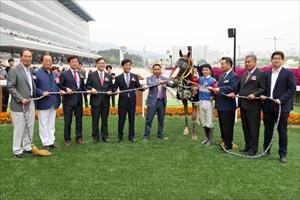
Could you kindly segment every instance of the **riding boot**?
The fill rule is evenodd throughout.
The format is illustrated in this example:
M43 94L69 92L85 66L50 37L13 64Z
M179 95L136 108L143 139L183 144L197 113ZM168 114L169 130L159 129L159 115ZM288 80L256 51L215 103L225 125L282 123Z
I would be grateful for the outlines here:
M208 138L206 143L205 146L210 146L211 144L212 137L213 133L213 128L206 128L208 129L207 133L208 131L207 135L207 139Z
M205 132L207 140L205 144L205 146L210 146L211 144L211 129L207 127L205 127Z
M206 134L206 138L203 142L202 140L202 144L206 144L208 140L208 130L207 129L209 128L205 127L204 126L205 136Z

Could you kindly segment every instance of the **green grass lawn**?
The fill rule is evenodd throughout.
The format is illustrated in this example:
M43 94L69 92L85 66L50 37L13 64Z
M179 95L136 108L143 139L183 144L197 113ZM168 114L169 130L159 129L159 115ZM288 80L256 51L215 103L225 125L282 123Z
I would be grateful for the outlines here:
M158 141L153 133L150 141L145 143L142 139L144 124L144 118L137 117L136 122L137 143L133 144L126 140L120 144L114 143L117 129L117 116L109 116L110 144L101 143L93 144L91 140L91 118L84 117L84 137L86 144L77 146L72 140L72 146L68 148L62 147L53 151L52 157L35 157L27 155L25 159L17 159L12 154L12 125L0 125L0 199L109 199L153 199L157 200L168 199L262 199L299 199L300 195L300 133L298 127L289 127L288 161L285 165L278 162L278 137L277 134L270 157L253 160L233 156L220 151L216 145L206 148L200 144L204 134L202 128L198 127L199 141L191 141L191 135L187 136L182 135L183 117L166 117L165 128L165 135L169 137L169 141ZM57 143L63 147L63 121L60 117L57 121ZM234 141L242 148L243 138L240 123L236 123ZM35 143L40 146L37 123L35 123ZM219 134L218 124L216 124L214 140L218 140ZM260 145L263 140L261 133ZM153 128L156 129L156 120Z

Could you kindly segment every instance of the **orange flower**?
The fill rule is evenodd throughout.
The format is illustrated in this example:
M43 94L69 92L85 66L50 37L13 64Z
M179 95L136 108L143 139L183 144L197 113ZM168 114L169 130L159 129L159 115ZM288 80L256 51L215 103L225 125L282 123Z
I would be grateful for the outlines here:
M183 116L184 114L184 107L182 106L169 106L167 107L166 108L166 115L172 116L176 115ZM300 125L300 114L298 113L292 113L289 115L288 122L289 124L298 125ZM0 112L0 124L3 123L10 123L12 122L11 113L9 112ZM86 116L91 116L91 110L88 106L88 108L83 108L83 115ZM110 114L114 115L118 113L118 108L116 107L110 107ZM63 108L61 107L57 109L57 117L62 117L63 115ZM136 110L136 114L141 114L142 112L142 107L137 107ZM192 107L190 106L189 105L188 110L189 115L190 115L192 111ZM238 107L237 112L237 117L240 118L240 110ZM218 117L216 109L214 109L214 116L217 117ZM145 108L144 111L147 112L147 108ZM263 117L263 113L261 113L262 119ZM36 119L37 118L37 114L35 114Z

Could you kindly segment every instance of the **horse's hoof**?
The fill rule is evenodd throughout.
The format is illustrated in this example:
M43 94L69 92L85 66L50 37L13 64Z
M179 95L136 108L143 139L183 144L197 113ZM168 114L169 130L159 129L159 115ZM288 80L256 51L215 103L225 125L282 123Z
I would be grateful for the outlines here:
M185 127L184 131L183 132L184 135L188 135L189 133L188 127Z
M197 135L193 135L192 138L192 140L196 140L194 141L198 140Z

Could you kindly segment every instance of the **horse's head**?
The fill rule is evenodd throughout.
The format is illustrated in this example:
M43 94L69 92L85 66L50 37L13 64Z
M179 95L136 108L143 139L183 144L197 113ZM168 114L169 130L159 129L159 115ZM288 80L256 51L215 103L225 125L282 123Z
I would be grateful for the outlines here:
M190 51L185 55L183 54L181 50L180 49L179 54L180 58L178 60L175 65L177 69L178 67L180 71L184 71L189 69L192 65L193 67L193 64Z
M177 92L181 100L182 99L187 99L193 96L193 85L190 85L189 80L189 76L194 74L193 62L191 56L191 52L189 51L185 56L180 49L179 54L180 58L178 60L175 65L177 69L176 68L177 75L175 76L177 81L175 81L175 85L177 86Z
M180 58L178 60L175 65L177 69L179 69L177 76L177 77L182 75L183 74L187 75L191 73L193 71L191 70L193 67L193 62L191 57L191 53L190 51L185 55L183 54L181 50L180 49L179 54Z

